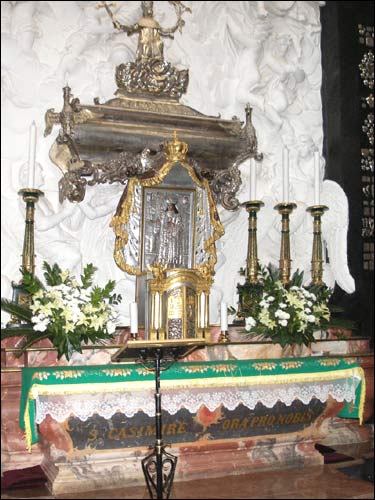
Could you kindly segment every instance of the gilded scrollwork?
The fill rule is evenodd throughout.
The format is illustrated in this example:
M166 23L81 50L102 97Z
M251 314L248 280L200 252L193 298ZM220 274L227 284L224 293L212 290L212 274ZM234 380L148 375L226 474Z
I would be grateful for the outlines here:
M139 64L132 62L119 65L116 69L116 83L119 89L123 90L128 94L149 94L162 97L168 97L178 99L187 91L189 76L188 70L178 70L168 62L156 59Z
M136 154L125 152L120 153L117 157L106 162L100 163L93 163L86 161L80 161L71 163L71 167L59 181L59 192L61 201L67 199L72 202L80 202L84 199L87 186L93 186L99 184L110 184L117 183L125 185L130 177L146 176L155 175L164 161L164 157L161 151L156 151L146 147L140 154Z
M202 177L186 156L188 148L186 144L178 140L175 133L174 140L166 143L164 151L167 160L154 175L139 177L132 177L127 184L126 196L119 205L118 210L111 223L116 235L115 254L115 260L119 267L129 273L138 276L145 273L139 258L140 250L137 251L138 259L134 264L129 265L128 259L129 247L130 242L129 231L132 226L131 219L134 215L135 194L141 189L155 186L161 183L176 164L186 169L196 188L199 193L204 192L205 196L201 198L202 206L205 216L202 220L201 224L197 224L200 228L204 227L206 231L202 238L197 237L195 245L203 256L203 261L196 264L202 264L206 262L212 271L217 259L216 254L215 241L225 233L219 218L208 180ZM203 219L207 219L210 223L205 223Z

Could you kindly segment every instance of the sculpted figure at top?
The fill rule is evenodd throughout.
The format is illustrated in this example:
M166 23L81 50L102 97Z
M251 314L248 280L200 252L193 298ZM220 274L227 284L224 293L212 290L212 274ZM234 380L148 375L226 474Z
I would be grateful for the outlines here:
M177 18L177 22L172 28L164 28L153 18L153 1L142 1L142 8L143 16L135 25L128 26L121 24L114 16L107 3L103 1L100 6L105 8L112 20L114 26L117 30L124 31L129 36L135 33L139 33L138 44L136 55L136 62L140 63L144 63L150 60L155 59L164 60L164 56L163 51L164 47L162 37L174 39L173 34L178 30L181 32L185 22L182 18L183 13L187 11L191 13L191 9L182 4L180 1L168 1L175 7Z

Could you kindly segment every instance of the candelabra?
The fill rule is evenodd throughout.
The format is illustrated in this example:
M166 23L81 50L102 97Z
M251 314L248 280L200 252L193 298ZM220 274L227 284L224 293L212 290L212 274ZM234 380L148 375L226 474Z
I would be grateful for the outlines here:
M307 208L307 211L310 212L313 218L313 244L312 251L311 268L312 284L317 285L324 285L323 276L323 266L322 249L321 226L321 218L324 212L328 210L328 207L324 205L314 205Z
M34 238L34 225L35 203L38 201L39 197L45 195L42 191L32 188L24 188L19 191L18 194L23 196L23 200L26 204L25 227L23 247L22 258L22 264L21 269L34 275L35 267ZM29 294L24 291L22 280L18 283L12 282L13 294L13 301L20 305L29 303ZM12 315L10 321L6 326L18 326L19 320Z
M258 283L258 266L257 243L257 213L264 204L263 202L257 200L253 200L244 203L240 206L244 206L249 214L248 235L248 246L246 268L246 278L247 282L252 283Z
M291 265L290 248L290 236L289 221L289 217L292 212L297 206L295 203L285 202L277 204L274 208L280 213L282 217L281 242L280 256L279 265L279 271L280 279L284 285L288 285L290 280Z

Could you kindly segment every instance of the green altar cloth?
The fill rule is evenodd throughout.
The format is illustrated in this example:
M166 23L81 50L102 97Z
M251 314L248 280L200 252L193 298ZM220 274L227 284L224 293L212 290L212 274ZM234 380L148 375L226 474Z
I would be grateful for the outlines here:
M161 373L161 390L185 390L215 388L248 387L250 391L252 386L273 387L277 384L284 385L299 383L324 383L331 381L357 379L359 387L355 404L356 411L352 413L351 418L359 418L362 423L365 394L365 378L363 370L354 358L306 357L298 358L235 360L195 362L177 362ZM36 422L36 402L39 396L52 395L81 395L116 392L130 395L136 391L153 390L155 382L153 371L148 371L141 363L124 364L23 368L22 373L22 385L20 409L20 428L26 432L27 447L31 452L31 445L39 440Z

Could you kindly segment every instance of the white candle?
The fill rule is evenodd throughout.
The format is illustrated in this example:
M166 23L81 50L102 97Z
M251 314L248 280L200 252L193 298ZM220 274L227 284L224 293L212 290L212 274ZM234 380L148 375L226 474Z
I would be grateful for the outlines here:
M155 307L154 326L157 331L160 327L160 304L160 297L159 292L156 292L155 297Z
M320 156L319 151L315 151L314 154L314 205L320 205Z
M289 151L287 147L283 147L282 168L282 201L285 202L289 202Z
M36 144L36 125L34 120L30 126L29 141L29 146L28 169L28 184L28 188L35 188L35 166Z
M138 312L137 303L134 302L130 304L130 333L134 334L139 332L138 331Z
M228 330L228 322L227 305L225 302L221 302L221 331L225 332L226 331Z
M250 201L256 200L256 166L255 161L252 157L250 160Z
M200 328L205 328L205 294L202 292L200 296Z

